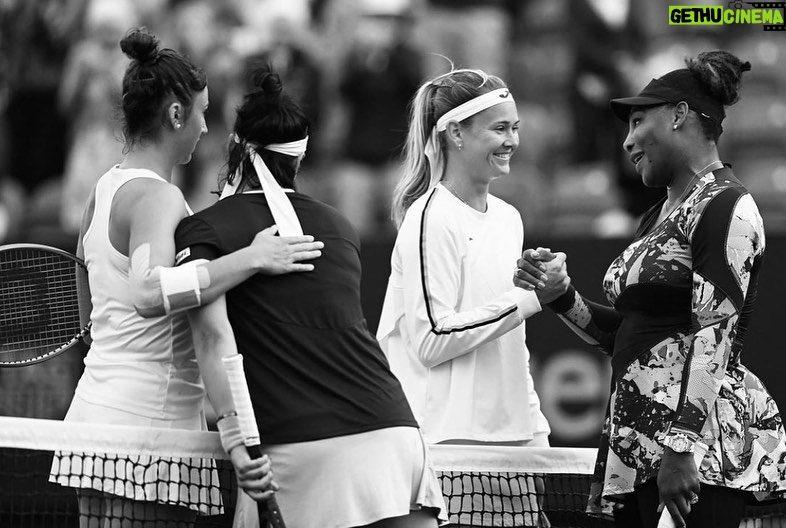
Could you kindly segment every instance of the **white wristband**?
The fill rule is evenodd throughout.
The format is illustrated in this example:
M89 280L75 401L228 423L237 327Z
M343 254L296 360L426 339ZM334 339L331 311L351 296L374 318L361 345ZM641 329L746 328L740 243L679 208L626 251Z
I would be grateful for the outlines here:
M228 454L236 447L244 444L243 437L240 427L240 423L237 415L230 415L224 417L217 422L217 426L219 431L222 446Z

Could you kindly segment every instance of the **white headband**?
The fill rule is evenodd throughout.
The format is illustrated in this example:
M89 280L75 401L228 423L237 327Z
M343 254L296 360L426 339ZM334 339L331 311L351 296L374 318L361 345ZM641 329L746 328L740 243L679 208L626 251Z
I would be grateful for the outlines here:
M298 156L306 152L309 137L307 136L302 139L285 143L270 144L263 147L266 150L292 156Z
M285 236L303 235L303 231L296 213L289 199L251 143L246 143L246 150L251 160L258 177L280 235ZM288 155L297 156L305 153L308 139L308 135L303 139L291 142L266 145L261 148ZM232 183L227 182L222 191L220 199L236 194L242 179L237 175ZM241 139L234 133L231 138L237 143L241 144Z
M501 88L486 93L472 99L450 110L439 118L436 125L432 130L425 148L426 155L430 162L431 172L429 189L434 187L441 180L444 167L444 161L438 140L438 133L446 130L448 122L453 121L460 122L482 111L498 104L515 101L508 88Z
M501 88L486 93L472 99L450 110L440 117L436 125L437 131L440 132L445 130L449 121L455 121L460 122L488 108L504 102L513 102L512 96L507 88Z

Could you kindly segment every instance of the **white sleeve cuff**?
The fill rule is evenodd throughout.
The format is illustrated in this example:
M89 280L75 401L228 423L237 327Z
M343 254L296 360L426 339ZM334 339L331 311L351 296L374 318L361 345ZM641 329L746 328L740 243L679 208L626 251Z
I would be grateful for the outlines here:
M525 290L517 287L512 290L513 297L518 307L518 312L522 319L523 320L541 311L542 308L537 296L534 292Z

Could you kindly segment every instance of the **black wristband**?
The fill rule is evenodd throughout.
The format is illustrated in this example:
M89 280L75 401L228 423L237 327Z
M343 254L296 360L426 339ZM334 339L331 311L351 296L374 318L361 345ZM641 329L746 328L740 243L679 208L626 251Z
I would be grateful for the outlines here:
M571 285L569 285L566 291L559 297L553 301L546 304L551 310L557 313L563 313L572 308L575 298L575 288Z

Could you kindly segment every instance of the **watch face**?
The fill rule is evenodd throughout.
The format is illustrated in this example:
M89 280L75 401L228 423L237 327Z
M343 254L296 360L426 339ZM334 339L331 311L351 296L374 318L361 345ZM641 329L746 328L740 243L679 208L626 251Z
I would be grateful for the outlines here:
M673 437L670 437L666 443L666 445L676 452L683 453L691 451L692 447L692 442L684 436L677 436Z

